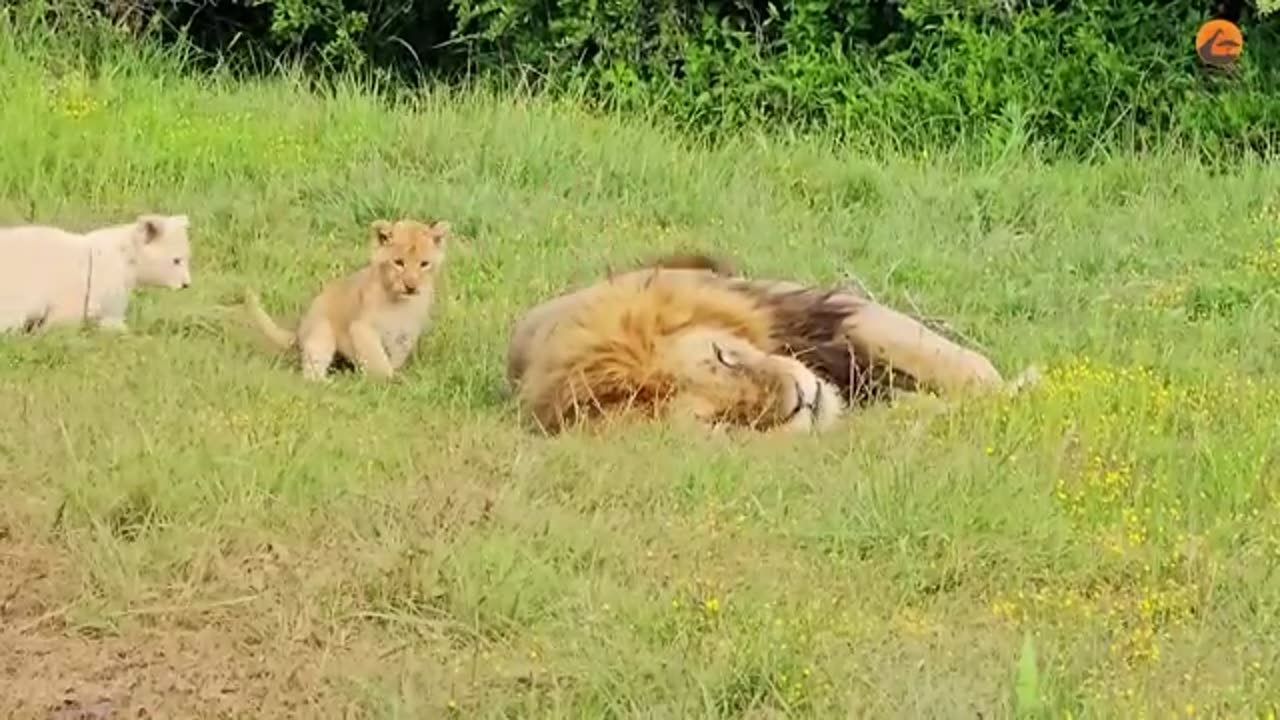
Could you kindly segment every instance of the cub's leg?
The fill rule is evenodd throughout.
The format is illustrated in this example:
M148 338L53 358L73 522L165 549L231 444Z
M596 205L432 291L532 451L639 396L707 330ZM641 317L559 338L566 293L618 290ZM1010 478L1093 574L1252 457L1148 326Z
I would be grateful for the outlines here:
M389 347L385 347L389 363L393 371L397 371L404 366L410 356L414 351L419 338L416 337L402 337L397 340L392 342Z
M298 342L304 379L314 381L324 381L327 377L327 372L336 354L336 338L332 328L327 322L308 323L304 331L298 332Z
M956 344L904 314L873 302L861 301L852 315L843 321L841 328L846 340L852 344L864 348L880 361L894 369L912 375L922 386L947 394L969 390L994 390L1002 387L1002 376L985 356Z
M369 374L382 379L388 379L392 377L394 370L377 331L369 325L360 321L356 321L351 324L349 331L356 362Z
M129 329L124 318L121 316L110 315L100 318L97 324L98 328L105 331L115 333L127 333Z
M0 296L0 333L15 332L29 333L40 329L47 323L50 312L47 306L43 308L38 308L36 303L26 302L24 298L19 297L13 298Z
M100 295L88 302L88 315L85 319L94 323L100 329L114 333L123 333L128 332L126 318L130 299L129 290L120 288L118 289L100 291Z
M90 308L91 315L96 317L96 326L102 330L113 333L125 333L129 331L125 320L127 312L129 298L127 293L117 293L98 301L96 309Z

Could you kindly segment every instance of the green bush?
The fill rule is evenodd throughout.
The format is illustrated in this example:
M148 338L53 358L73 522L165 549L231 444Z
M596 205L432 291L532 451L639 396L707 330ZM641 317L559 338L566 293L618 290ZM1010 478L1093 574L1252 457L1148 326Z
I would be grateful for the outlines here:
M1280 128L1280 74L1274 1L1237 8L1247 47L1237 67L1227 72L1203 68L1195 56L1193 35L1211 13L1205 0L606 0L207 0L202 4L184 0L107 0L106 11L120 17L125 9L219 57L301 59L316 68L372 70L404 79L515 76L535 87L579 94L592 103L625 111L658 111L693 130L713 134L750 127L777 126L898 142L905 150L955 145L1000 148L1029 142L1082 157L1116 148L1185 141L1218 156L1240 150L1269 152Z

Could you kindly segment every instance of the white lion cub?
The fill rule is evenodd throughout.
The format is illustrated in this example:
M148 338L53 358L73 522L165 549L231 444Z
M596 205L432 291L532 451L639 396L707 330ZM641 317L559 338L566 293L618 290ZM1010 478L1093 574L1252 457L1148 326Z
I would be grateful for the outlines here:
M132 290L139 285L180 289L191 286L190 253L187 215L141 214L134 222L95 229L86 233L74 233L56 227L31 225L0 228L0 332L19 330L30 332L52 325L68 325L92 321L105 330L127 331L125 317Z

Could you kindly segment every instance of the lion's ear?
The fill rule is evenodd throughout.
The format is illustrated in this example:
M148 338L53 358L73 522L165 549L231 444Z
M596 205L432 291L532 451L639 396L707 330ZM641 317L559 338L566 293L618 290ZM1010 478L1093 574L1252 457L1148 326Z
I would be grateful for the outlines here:
M385 245L391 240L393 233L393 225L390 221L383 219L379 219L372 222L370 228L372 238L377 245Z
M724 257L698 252L677 252L658 257L646 263L647 266L668 269L706 270L721 276L732 276L737 274L737 270L733 262Z
M160 238L164 229L164 218L153 214L145 214L138 217L136 221L136 226L137 238L141 244L148 244L154 242Z

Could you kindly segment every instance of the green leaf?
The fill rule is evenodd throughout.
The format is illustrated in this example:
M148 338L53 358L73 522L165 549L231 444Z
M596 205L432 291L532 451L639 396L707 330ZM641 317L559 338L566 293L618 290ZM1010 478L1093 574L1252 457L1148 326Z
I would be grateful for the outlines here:
M1039 672L1037 666L1035 650L1031 634L1029 632L1025 634L1020 657L1018 662L1015 683L1015 714L1019 717L1037 714L1041 711L1041 696Z

